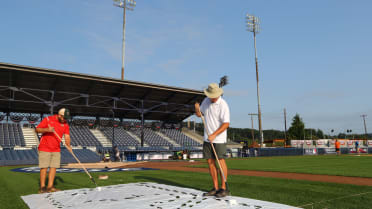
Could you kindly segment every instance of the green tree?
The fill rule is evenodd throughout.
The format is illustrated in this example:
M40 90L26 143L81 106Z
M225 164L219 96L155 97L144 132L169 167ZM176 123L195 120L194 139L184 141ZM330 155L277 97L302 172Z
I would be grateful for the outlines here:
M324 139L325 137L322 130L318 129L316 133L316 136L320 139Z
M299 115L300 114L296 114L292 120L291 126L288 130L288 133L289 139L303 139L304 137L305 126L302 120Z
M314 129L305 129L305 139L308 140L312 139L315 140L320 138L315 134L318 132Z

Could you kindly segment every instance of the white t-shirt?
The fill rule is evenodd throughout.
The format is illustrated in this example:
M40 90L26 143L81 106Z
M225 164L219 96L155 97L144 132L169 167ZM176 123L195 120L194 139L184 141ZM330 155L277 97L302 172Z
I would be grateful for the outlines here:
M204 116L205 120L205 124L208 131L204 130L204 141L209 142L208 137L208 133L210 134L209 135L213 133L224 123L230 123L230 113L228 105L225 100L221 97L219 97L219 99L214 103L213 104L209 98L205 98L202 103L200 107L200 110ZM213 143L226 143L227 141L227 130L226 130L220 134L214 139Z

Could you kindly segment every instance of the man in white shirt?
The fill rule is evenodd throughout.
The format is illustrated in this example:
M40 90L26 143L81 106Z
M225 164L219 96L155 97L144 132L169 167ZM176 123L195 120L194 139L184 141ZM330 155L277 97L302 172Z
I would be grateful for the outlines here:
M209 196L224 197L230 193L226 188L226 185L224 179L220 173L221 181L221 187L219 187L218 180L218 175L216 163L216 158L214 154L211 145L212 142L218 156L219 162L227 180L227 168L225 160L226 156L227 129L230 123L230 113L228 105L224 99L220 96L223 94L223 90L215 83L210 83L208 88L204 90L205 95L209 98L204 99L200 106L199 103L195 103L195 111L197 116L201 118L201 114L203 114L205 118L205 126L207 130L204 130L204 136L203 153L204 157L207 161L209 166L209 171L213 181L214 188L210 191L204 194L204 196Z

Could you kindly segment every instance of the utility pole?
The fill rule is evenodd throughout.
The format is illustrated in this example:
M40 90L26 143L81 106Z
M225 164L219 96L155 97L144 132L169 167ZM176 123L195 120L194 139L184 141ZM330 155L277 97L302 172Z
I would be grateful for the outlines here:
M255 139L254 138L254 131L253 120L253 116L259 115L254 113L252 113L247 114L251 116L251 124L252 128L251 129L252 138L252 142L253 144Z
M263 146L264 140L263 132L262 127L262 123L261 110L260 103L259 86L259 82L258 63L257 55L256 40L256 33L258 33L260 32L259 23L259 18L252 15L246 14L246 17L247 29L249 32L253 32L254 40L255 55L256 75L257 89L257 93L258 113L259 129L260 135L261 147Z
M365 117L368 116L364 114L360 116L363 117L364 125L365 135L367 141L368 139L366 124Z
M286 108L284 108L284 124L285 130L284 134L285 138L285 146L287 142L287 129L286 114Z

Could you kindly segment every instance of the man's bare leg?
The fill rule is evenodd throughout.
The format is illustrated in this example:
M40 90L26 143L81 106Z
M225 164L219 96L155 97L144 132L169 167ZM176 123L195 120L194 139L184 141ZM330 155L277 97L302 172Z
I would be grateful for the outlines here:
M40 188L44 188L45 187L45 183L47 171L47 168L41 168L40 171Z
M227 180L228 171L225 159L219 159L220 164L222 168L222 170L225 176L226 180ZM221 182L221 188L225 190L226 190L226 186L225 181L221 173L220 174L222 184Z
M209 171L212 178L213 184L215 189L217 190L219 189L218 182L217 168L215 164L215 159L207 159L207 160L209 167Z
M48 183L48 187L46 188L52 188L54 183L54 180L56 172L56 168L50 168L49 173Z

